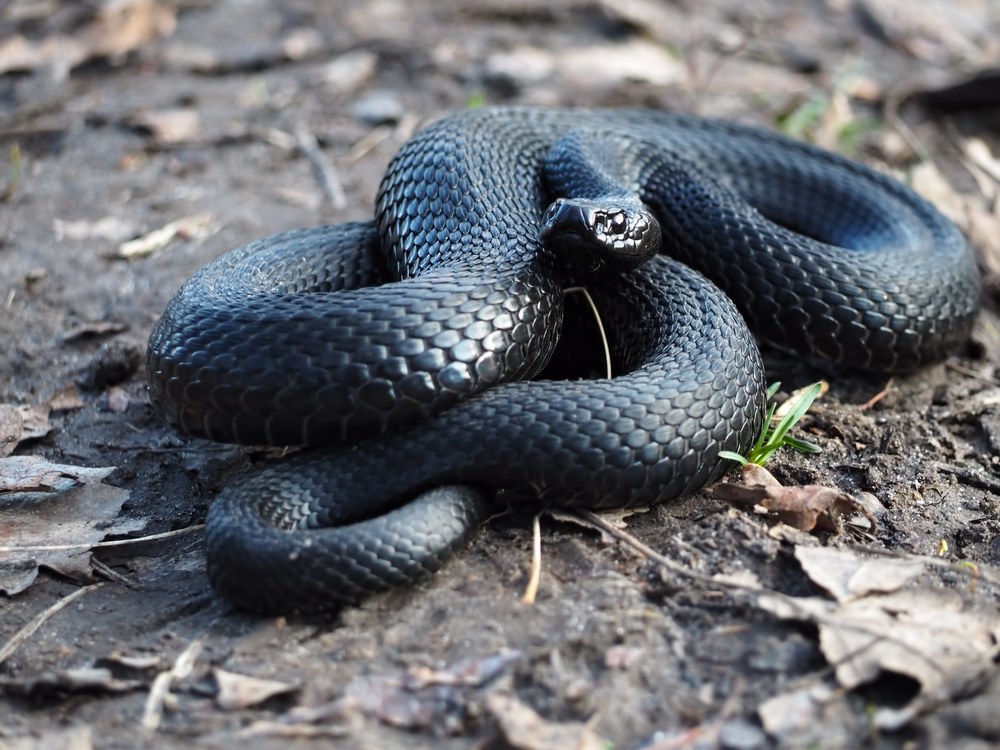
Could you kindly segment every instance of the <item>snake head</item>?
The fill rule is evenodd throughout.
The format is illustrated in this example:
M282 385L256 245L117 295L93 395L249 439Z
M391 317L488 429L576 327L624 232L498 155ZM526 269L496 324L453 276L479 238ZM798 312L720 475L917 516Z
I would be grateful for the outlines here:
M606 264L619 268L631 268L640 265L659 251L661 242L661 229L658 221L649 209L639 201L573 199L559 198L548 207L543 216L540 237L547 247L561 257L569 258L573 263L586 270L597 270Z

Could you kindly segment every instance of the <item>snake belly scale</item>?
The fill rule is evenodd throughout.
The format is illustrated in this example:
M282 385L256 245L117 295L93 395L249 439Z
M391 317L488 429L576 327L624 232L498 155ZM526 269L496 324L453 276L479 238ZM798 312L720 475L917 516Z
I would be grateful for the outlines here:
M973 254L956 228L904 185L841 157L754 127L648 111L524 109L478 109L446 117L406 143L383 177L374 221L293 231L244 246L206 266L179 290L151 335L146 367L153 405L166 420L187 434L252 445L311 446L254 472L225 489L208 512L208 572L216 589L239 606L260 611L331 608L433 571L496 509L495 490L544 504L604 508L661 502L695 490L723 473L719 450L744 451L762 426L765 378L754 336L785 349L863 368L902 372L942 358L966 340L978 307L978 277ZM619 225L619 209L599 207L614 190L653 214L660 256L589 274L573 249L581 230L551 240L551 216L589 216L602 230ZM611 335L615 377L572 381L534 380L552 356L563 325L563 289L583 279ZM587 211L550 210L578 198L587 200Z

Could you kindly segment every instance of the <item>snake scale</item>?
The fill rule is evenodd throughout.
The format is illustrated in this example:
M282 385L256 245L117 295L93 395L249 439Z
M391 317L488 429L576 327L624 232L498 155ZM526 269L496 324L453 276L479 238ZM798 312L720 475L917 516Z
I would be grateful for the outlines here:
M310 446L252 472L222 490L207 518L208 571L214 588L238 606L261 612L334 608L436 570L483 520L514 501L601 509L662 502L696 490L724 473L719 450L744 451L763 426L764 373L754 336L784 350L860 368L903 372L942 358L966 340L980 300L975 257L955 226L901 183L842 157L755 127L651 111L482 108L448 116L415 135L392 160L377 196L375 220L287 232L232 251L199 271L173 298L149 339L147 372L152 402L161 417L188 435L241 444ZM563 319L565 289L585 285L609 333L614 377L547 379L545 368L571 319Z

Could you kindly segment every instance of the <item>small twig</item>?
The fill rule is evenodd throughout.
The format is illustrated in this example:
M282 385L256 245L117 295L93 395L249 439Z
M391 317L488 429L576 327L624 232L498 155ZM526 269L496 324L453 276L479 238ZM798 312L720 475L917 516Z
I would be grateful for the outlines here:
M570 287L565 290L566 293L581 293L586 300L595 318L601 339L605 358L606 376L609 380L612 376L612 364L608 338L603 323L600 313L592 297L587 289L583 287Z
M864 412L872 408L887 396L891 391L894 385L894 378L890 377L882 389L859 407L860 411Z
M294 132L296 143L299 149L312 163L316 177L333 209L337 211L343 210L347 205L347 199L338 173L334 165L326 156L320 147L314 135L302 127L297 127Z
M977 372L961 365L956 362L949 361L945 363L945 367L965 376L984 382L990 385L1000 387L1000 380Z
M393 135L394 129L391 125L383 125L375 128L368 133L353 144L344 158L344 162L350 164L364 157L382 143L390 138Z
M57 545L18 546L6 546L0 547L0 553L29 552L60 551L83 549L90 549L120 546L164 539L185 534L206 528L203 523L176 530L140 537L92 543L84 543Z
M906 93L896 90L888 94L884 110L887 122L902 138L921 162L933 162L932 156L921 140L905 122L900 113L900 107L907 97Z
M691 570L659 553L629 533L609 523L599 515L590 510L582 509L574 509L568 511L587 523L611 535L630 546L644 556L656 562L671 571L690 579L712 585L759 593L757 589L735 582L704 575Z
M541 567L541 541L540 514L534 516L532 527L533 532L532 559L529 580L523 595L522 600L527 606L535 603L540 583Z
M176 659L171 669L160 673L154 680L143 711L142 728L148 732L154 732L158 728L163 716L164 707L173 683L189 676L193 670L194 665L204 646L204 638L198 638L189 644Z
M119 573L96 558L90 559L90 565L95 572L103 576L108 580L114 581L126 588L131 589L136 589L137 585L132 579Z
M66 606L85 594L102 586L102 582L80 588L58 601L35 617L13 636L0 650L0 665L12 655L20 645L28 639L50 618Z

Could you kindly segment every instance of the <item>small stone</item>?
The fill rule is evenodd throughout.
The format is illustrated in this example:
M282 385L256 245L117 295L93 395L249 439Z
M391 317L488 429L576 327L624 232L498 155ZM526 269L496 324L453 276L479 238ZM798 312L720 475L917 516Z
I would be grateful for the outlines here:
M355 102L351 109L352 115L367 124L373 126L397 123L405 113L403 104L395 93L387 91L373 91L364 95Z
M719 738L720 746L728 750L754 750L765 746L767 741L766 736L762 729L755 724L743 718L734 718L725 722L720 729Z

